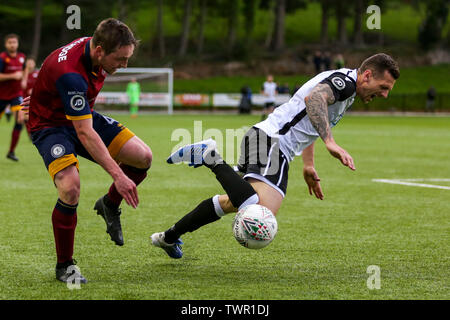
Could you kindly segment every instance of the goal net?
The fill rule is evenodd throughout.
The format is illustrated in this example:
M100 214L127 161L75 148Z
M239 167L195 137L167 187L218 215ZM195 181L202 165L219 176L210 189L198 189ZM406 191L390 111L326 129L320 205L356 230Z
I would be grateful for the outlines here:
M140 94L137 102L141 110L146 109L167 108L168 115L173 113L173 69L169 68L125 68L117 70L115 74L107 76L103 87L96 100L96 105L102 105L105 109L124 110L128 110L130 102L130 97L127 93L127 88L130 82L135 81L140 85Z

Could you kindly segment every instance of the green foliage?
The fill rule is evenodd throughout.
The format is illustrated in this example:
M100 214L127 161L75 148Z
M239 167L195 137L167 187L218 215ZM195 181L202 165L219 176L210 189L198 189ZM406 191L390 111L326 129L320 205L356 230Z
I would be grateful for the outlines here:
M430 49L437 45L440 41L442 36L442 31L446 23L449 10L449 4L448 0L431 0L427 2L426 11L426 18L420 26L419 31L419 35L418 39L422 48L426 50Z

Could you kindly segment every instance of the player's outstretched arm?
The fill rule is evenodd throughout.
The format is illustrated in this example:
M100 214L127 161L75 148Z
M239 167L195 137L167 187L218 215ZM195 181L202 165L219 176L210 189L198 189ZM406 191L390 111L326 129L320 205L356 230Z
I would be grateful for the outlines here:
M73 120L72 122L77 133L79 139L85 148L97 163L105 169L112 177L117 190L122 196L128 204L134 208L136 208L139 202L138 195L135 183L125 175L119 166L110 155L105 145L98 134L93 128L92 123L92 118L80 120Z
M303 173L305 181L308 186L308 188L310 195L314 194L318 199L323 200L324 196L320 183L320 179L314 167L314 143L309 146L302 151L302 157L304 165L303 169Z
M328 105L335 103L335 97L331 88L328 84L320 83L315 86L307 97L305 97L306 110L309 118L312 124L325 144L330 154L340 160L342 164L349 167L350 169L355 170L353 160L349 153L338 145L335 142L331 132L331 128L329 124L328 111Z

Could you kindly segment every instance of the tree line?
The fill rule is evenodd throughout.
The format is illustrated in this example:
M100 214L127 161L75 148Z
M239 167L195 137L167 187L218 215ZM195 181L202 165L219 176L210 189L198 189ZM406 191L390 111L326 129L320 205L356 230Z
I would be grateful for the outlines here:
M211 20L219 18L226 22L220 49L224 57L234 57L236 53L257 48L270 53L282 53L286 48L286 15L299 9L304 9L310 4L314 2L321 7L320 26L320 35L316 43L326 46L337 43L343 46L362 47L366 45L364 37L364 27L367 7L372 4L378 5L383 13L388 2L411 6L419 10L421 6L425 6L425 13L418 35L418 42L423 50L428 50L442 43L442 33L447 21L450 0L430 0L426 1L414 0L137 0L118 0L102 1L80 0L15 0L12 4L0 4L0 28L2 36L10 32L20 33L26 41L21 45L35 57L45 56L57 46L65 44L76 37L86 35L86 30L92 31L102 18L113 16L131 25L139 23L133 20L139 10L146 6L153 7L154 16L149 16L151 38L143 42L144 48L151 48L143 52L154 57L162 59L170 57L183 59L187 55L202 55L211 51L211 47L207 47L206 28L212 28ZM81 7L83 26L82 30L69 30L65 24L68 16L67 7L74 4ZM254 30L258 11L268 12L267 31L264 41L255 43ZM177 37L168 37L166 31L168 13L181 23ZM332 44L329 32L330 19L335 19L337 23L337 37ZM353 19L353 29L350 34L346 25L348 19ZM377 32L377 44L383 44L383 32Z

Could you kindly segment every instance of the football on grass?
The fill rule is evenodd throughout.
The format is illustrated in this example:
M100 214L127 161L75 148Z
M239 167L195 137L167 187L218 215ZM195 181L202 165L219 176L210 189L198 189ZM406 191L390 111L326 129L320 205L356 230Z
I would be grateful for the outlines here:
M243 246L252 249L260 249L265 247L270 243L271 243L275 236L278 228L277 221L273 213L267 208L258 204L254 204L245 207L238 211L233 222L233 231L235 239Z

